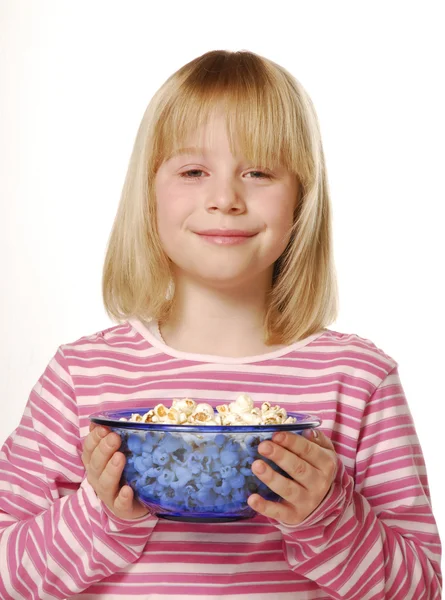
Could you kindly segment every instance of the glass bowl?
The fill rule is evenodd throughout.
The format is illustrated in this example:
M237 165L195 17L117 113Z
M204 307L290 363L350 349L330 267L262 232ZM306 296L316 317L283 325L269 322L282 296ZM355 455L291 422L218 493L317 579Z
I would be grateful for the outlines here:
M133 410L103 411L90 415L90 421L105 426L119 435L121 439L120 451L127 457L120 484L131 486L137 499L159 517L172 520L198 522L230 522L254 517L256 513L247 503L248 495L258 493L267 500L279 501L280 497L252 473L251 466L256 459L261 459L285 477L290 477L274 463L258 453L258 445L264 440L271 439L276 431L286 431L300 435L304 430L319 427L322 422L319 418L305 413L289 412L288 416L297 418L297 423L278 425L180 425L119 421L123 417L127 419L136 412L142 415L152 409L146 408Z

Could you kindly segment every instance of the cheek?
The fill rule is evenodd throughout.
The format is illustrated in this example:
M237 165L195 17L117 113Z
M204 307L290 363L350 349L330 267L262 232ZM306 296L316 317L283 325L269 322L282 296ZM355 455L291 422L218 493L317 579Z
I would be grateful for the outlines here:
M267 224L268 242L268 251L271 253L270 256L274 260L278 259L286 249L290 238L292 225L293 225L293 208L287 204L276 203L273 207L273 211L269 209L264 217Z
M194 210L185 199L172 195L165 195L158 198L157 207L157 227L161 245L164 251L171 260L176 264L180 264L184 257L184 242L187 240L183 237L189 235L187 232L190 215Z
M157 217L158 230L162 240L165 235L171 236L180 228L187 217L188 204L185 200L177 195L172 188L162 188L156 193Z
M283 203L277 202L269 204L265 212L264 217L266 223L274 238L281 238L288 235L293 224L294 207L289 203Z
M179 216L175 215L167 206L163 205L158 207L157 220L157 227L160 240L162 247L167 254L171 259L172 249L179 244L177 244L176 238L180 224L178 220Z

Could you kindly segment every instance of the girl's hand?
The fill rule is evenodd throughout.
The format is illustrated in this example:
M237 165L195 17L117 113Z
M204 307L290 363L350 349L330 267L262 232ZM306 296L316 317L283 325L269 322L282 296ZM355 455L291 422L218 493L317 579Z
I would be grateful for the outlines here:
M267 501L258 494L249 495L248 502L249 506L257 512L267 517L272 518L289 525L297 525L304 521L320 504L328 493L335 478L337 467L337 455L331 441L323 433L318 430L318 437L308 439L301 435L288 432L281 432L274 434L272 441L264 441L258 447L258 452L271 460L293 479L289 479L276 472L262 460L256 460L252 465L252 472L273 491L283 499L278 502Z
M116 516L123 519L136 519L146 515L150 512L148 508L135 499L132 487L125 485L119 489L120 479L125 463L125 457L123 453L115 451L121 446L121 440L118 434L94 423L90 423L90 432L85 439L82 457L82 461L86 469L88 481L94 489L97 495Z

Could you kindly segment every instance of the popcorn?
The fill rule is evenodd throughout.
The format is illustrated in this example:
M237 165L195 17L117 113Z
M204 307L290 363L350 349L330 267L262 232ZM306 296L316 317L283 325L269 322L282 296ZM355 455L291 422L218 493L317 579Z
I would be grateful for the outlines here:
M183 399L173 399L172 407L176 408L178 410L182 413L185 413L187 417L192 414L192 413L196 407L196 402L188 397Z
M137 413L133 413L130 418L131 419L127 419L123 417L118 420L122 421L126 421L139 422L143 421L143 416Z
M276 410L270 409L262 414L262 420L267 421L271 420L272 419L278 422L278 423L282 423L287 417L287 413L283 407L282 409Z
M213 416L213 410L211 415L207 412L203 411L198 411L200 412L195 412L191 415L188 417L187 422L193 424L207 424L211 421L213 421L216 425L216 421L212 418Z
M186 415L175 408L170 408L167 412L167 422L173 424L179 424L183 423L186 419Z
M281 417L282 422L284 422L287 418L288 417L287 412L284 408L280 408L277 412L276 414Z
M167 419L168 411L168 410L162 403L157 405L156 405L154 409L154 415L159 419L159 423Z
M205 424L209 425L212 420L212 424L216 425L215 417L215 413L212 406L203 402L201 404L197 404L194 409L192 413L187 420L188 423L192 423L198 425Z
M252 398L246 394L242 394L237 397L235 404L239 409L241 413L249 413L254 407Z
M243 425L244 423L243 419L240 414L234 413L229 413L226 415L221 415L221 424L226 426L227 425Z
M209 415L212 419L214 416L214 410L212 406L206 403L201 403L197 405L196 406L191 415L192 416L199 413L203 413Z
M242 418L243 424L248 425L260 425L262 421L261 417L258 415L252 412L248 413L242 414Z
M268 402L264 402L260 408L254 406L252 398L244 393L239 395L234 402L216 406L216 412L209 403L196 403L193 399L187 398L182 399L174 398L170 408L160 403L143 415L133 413L129 419L123 418L118 419L124 421L181 425L218 425L222 426L243 425L269 425L292 424L296 423L296 418L288 416L287 411L278 405L273 406Z
M277 416L275 415L271 415L271 416L264 418L263 419L263 424L268 425L277 425L282 423L281 419Z

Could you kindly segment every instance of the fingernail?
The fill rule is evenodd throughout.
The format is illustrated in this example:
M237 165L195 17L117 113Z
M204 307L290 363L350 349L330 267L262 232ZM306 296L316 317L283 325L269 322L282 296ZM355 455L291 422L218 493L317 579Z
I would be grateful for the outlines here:
M285 434L281 432L276 434L272 437L273 441L280 443L284 441L285 437Z
M101 427L98 429L98 433L100 437L105 437L105 436L108 432L106 428L105 427Z
M318 432L314 429L308 429L303 431L303 436L308 439L316 439L318 436Z
M271 444L266 442L266 443L261 444L260 447L258 447L259 452L264 455L268 455L272 453L273 449Z
M111 447L113 447L116 445L117 441L117 440L115 436L116 435L112 435L107 437L106 444Z
M120 456L118 454L114 454L111 460L112 464L116 466L119 464L120 460Z
M253 471L260 474L264 472L266 468L264 463L260 461L256 462L254 462L252 466Z

